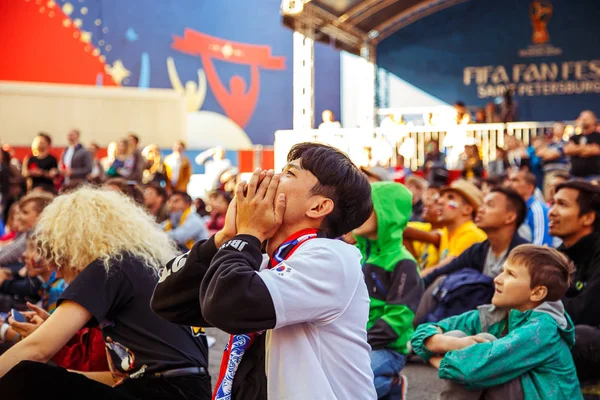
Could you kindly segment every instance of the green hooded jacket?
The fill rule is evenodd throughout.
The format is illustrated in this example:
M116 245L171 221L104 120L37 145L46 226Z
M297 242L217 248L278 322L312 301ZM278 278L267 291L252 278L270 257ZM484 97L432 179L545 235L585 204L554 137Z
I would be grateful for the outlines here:
M575 341L575 329L570 317L565 312L561 301L543 303L535 309L522 312L513 309L508 312L489 305L482 306L475 310L431 324L424 324L418 327L410 343L417 355L426 360L434 356L423 344L429 337L440 333L438 327L444 332L459 330L471 336L485 331L501 339L490 342L476 344L463 349L447 352L442 360L438 373L440 378L450 380L463 385L468 389L482 389L500 385L520 377L525 400L550 399L564 399L575 400L582 399L580 387L570 349Z
M392 182L378 182L372 184L372 198L377 221L377 240L356 236L357 246L362 255L363 270L370 297L370 312L367 327L369 343L374 350L388 348L407 355L407 344L414 331L412 323L420 299L424 290L415 259L403 245L403 232L412 213L412 194L404 185Z

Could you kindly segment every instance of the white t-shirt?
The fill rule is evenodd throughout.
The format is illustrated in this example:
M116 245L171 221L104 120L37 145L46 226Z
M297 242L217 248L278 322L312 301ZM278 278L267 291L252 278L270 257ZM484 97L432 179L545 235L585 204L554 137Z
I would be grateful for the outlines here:
M266 269L268 258L264 259L259 275L266 284L274 303L276 314L276 327L266 333L266 367L268 398L282 400L372 400L377 398L374 386L370 360L371 349L367 342L366 328L369 311L369 298L360 263L361 255L356 248L338 240L316 238L303 244L286 260L273 269Z

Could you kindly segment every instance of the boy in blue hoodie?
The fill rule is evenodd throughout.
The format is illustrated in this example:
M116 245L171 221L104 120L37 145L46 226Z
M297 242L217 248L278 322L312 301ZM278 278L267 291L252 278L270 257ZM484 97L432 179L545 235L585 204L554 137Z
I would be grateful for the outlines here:
M582 398L570 348L574 343L575 333L573 324L560 301L570 284L570 277L574 269L573 264L557 250L533 245L520 245L512 251L503 267L502 273L495 279L495 292L491 305L481 306L476 310L435 323L421 325L414 334L411 343L416 353L439 369L439 377L455 383L440 395L441 399L556 399L578 400Z
M406 378L399 374L406 362L407 344L414 331L412 324L415 312L424 289L415 259L403 245L403 232L406 227L412 212L412 193L404 186L394 182L377 182L371 184L373 205L373 211L369 219L361 226L353 231L362 257L363 270L370 298L369 319L367 325L367 340L372 348L371 359L371 367L374 373L374 382L378 397L390 400L405 399L407 385Z

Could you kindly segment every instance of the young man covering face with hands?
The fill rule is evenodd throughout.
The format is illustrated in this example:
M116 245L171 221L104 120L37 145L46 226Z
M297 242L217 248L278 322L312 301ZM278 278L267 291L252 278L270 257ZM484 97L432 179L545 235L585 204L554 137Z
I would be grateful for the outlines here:
M257 170L248 183L240 183L229 209L224 228L207 241L197 243L189 253L174 260L167 266L154 295L153 308L162 317L178 323L199 326L215 326L234 335L226 349L215 395L217 399L376 399L366 331L369 308L369 299L361 269L361 254L354 247L335 239L363 224L372 212L371 190L367 179L344 154L331 147L318 144L304 143L294 146L288 156L288 163L281 174ZM266 255L261 252L262 242L266 242Z

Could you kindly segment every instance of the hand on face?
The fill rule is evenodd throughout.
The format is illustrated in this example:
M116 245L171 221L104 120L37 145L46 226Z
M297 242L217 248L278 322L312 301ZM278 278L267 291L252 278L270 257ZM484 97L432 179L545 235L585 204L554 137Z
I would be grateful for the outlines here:
M274 233L278 230L283 221L283 216L285 211L286 201L284 193L276 196L280 178L279 174L274 174L273 170L269 170L260 183L261 174L261 170L256 170L253 174L248 184L241 182L237 186L236 191L237 213L237 234L248 234L256 237L262 242L272 237Z

